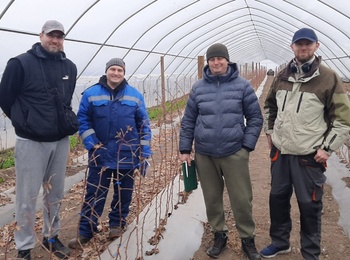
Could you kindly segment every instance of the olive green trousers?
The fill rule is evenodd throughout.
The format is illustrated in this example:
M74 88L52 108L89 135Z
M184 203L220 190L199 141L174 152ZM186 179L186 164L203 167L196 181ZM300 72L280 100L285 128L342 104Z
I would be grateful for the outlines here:
M223 201L223 194L225 185L229 196L230 202L236 225L237 230L241 239L254 237L255 225L252 215L252 187L251 183L248 162L249 164L249 153L246 149L242 149L235 153L226 157L213 157L195 153L195 160L197 171L205 202L208 221L211 226L213 232L227 231Z

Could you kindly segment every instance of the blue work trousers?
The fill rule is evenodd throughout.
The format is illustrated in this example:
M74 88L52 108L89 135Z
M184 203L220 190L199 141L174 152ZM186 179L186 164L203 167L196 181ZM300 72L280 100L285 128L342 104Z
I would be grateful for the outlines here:
M87 181L87 185L85 197L81 215L79 230L80 235L90 239L97 230L98 221L103 212L104 207L109 189L111 181L112 180L114 191L113 198L111 204L111 210L109 214L109 227L124 227L126 223L126 218L129 212L129 208L132 198L134 180L133 177L133 170L118 170L108 169L102 170L101 167L89 167L89 171Z

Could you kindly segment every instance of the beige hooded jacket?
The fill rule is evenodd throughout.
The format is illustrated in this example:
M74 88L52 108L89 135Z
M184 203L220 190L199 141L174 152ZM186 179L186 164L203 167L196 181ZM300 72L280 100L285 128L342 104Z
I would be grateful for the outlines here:
M271 134L273 144L280 150L282 154L303 155L314 153L320 147L330 154L335 150L339 148L348 137L350 129L350 102L340 77L332 70L321 64L321 58L315 57L310 70L302 77L296 80L289 64L276 76L272 84L265 102L264 108L265 112L264 130L266 134Z

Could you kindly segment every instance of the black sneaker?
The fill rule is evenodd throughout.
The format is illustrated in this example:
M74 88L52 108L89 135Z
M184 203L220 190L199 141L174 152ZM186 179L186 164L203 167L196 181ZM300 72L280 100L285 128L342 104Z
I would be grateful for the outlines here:
M26 250L22 250L18 251L17 259L18 257L18 259L31 260L30 249Z
M69 248L64 246L62 242L59 240L57 236L53 237L54 238L49 239L45 237L43 239L43 243L42 243L45 248L51 252L53 252L54 255L59 258L62 259L68 258L68 257L70 254L71 253Z
M259 260L261 259L260 255L257 250L255 245L254 238L249 238L245 239L242 239L242 249L244 253L245 253L249 260Z
M207 250L207 254L211 257L216 258L218 258L222 252L226 247L227 243L227 237L226 232L216 232L214 235L214 245Z

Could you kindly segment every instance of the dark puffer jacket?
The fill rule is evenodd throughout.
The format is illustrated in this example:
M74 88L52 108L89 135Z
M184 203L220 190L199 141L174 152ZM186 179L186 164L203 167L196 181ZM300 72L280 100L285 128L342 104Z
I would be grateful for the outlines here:
M208 65L203 68L203 79L197 81L192 88L181 125L180 140L180 153L189 153L192 149L193 138L195 141L195 152L201 154L216 157L224 157L235 153L243 147L250 151L254 150L262 127L263 120L257 97L248 80L240 77L235 63L229 63L228 73L221 76L214 76L210 73Z
M62 139L65 135L60 133L58 129L57 118L57 107L51 92L51 88L57 88L61 101L70 106L73 93L75 88L77 73L77 69L74 63L65 57L64 52L53 54L49 53L42 47L40 43L36 43L29 51L9 60L3 75L0 86L0 105L5 114L10 118L18 136L36 141L48 142L55 141Z

